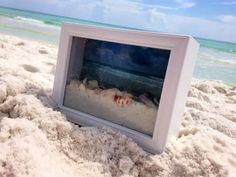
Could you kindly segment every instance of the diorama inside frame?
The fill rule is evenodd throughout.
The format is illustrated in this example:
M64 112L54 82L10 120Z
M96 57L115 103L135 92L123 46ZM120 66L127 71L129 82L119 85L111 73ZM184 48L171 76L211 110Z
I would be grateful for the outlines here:
M159 153L163 150L168 136L177 130L180 123L192 71L194 60L196 56L198 45L191 37L179 37L147 32L113 29L98 27L65 24L62 28L58 60L54 86L53 96L58 104L58 107L67 115L70 120L79 124L93 126L108 126L125 133L130 136L150 152ZM187 51L189 45L192 52L190 57Z
M156 117L166 71L170 54L170 50L158 49L118 43L77 37L73 37L70 57L69 68L76 67L77 69L71 71L67 78L64 100L64 105L71 108L84 112L103 119L151 136L153 135L154 126L156 121Z

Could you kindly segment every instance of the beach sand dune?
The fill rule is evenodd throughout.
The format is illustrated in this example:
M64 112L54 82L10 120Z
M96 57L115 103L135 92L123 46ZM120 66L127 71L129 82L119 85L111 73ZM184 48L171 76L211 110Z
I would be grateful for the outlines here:
M178 136L171 138L164 152L160 155L152 155L145 152L134 142L126 136L107 128L84 127L80 128L74 124L67 121L65 116L54 110L54 106L51 96L57 52L57 47L49 44L45 44L9 36L0 35L0 177L52 177L101 176L143 176L147 177L156 176L184 176L188 177L199 176L235 176L236 172L236 86L229 86L217 81L204 81L193 79L191 85L180 131Z

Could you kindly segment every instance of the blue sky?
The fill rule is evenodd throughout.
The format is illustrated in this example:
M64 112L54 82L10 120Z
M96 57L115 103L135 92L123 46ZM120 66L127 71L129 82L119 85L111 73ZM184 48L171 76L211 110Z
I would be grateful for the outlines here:
M0 6L4 6L22 9L37 11L71 17L94 21L119 25L166 32L170 33L185 34L207 38L235 42L236 44L236 0L210 0L206 1L202 0L174 0L170 1L158 0L117 0L115 1L107 0L31 0L1 0Z

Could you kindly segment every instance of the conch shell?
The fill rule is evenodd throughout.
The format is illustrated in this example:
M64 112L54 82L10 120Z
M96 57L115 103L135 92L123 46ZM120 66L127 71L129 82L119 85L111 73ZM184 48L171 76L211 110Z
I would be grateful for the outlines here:
M114 98L114 100L118 106L122 107L130 105L132 102L132 98L128 95L120 96L122 95L115 95Z

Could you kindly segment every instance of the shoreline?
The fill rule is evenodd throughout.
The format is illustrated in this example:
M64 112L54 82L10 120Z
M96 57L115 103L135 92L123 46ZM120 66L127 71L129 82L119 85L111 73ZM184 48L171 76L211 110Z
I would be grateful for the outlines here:
M225 83L231 85L236 83L236 77L234 77L236 74L236 54L232 53L227 53L227 49L217 51L215 48L217 46L209 46L205 47L204 44L205 39L200 39L201 43L198 57L196 61L193 77L197 79L206 80L221 80ZM22 22L20 21L15 24L11 22L10 26L5 22L7 26L9 26L7 30L2 28L0 24L0 34L8 35L12 35L12 34L16 37L24 38L27 40L35 40L44 43L49 43L58 46L59 42L60 32L60 27L57 27L57 31L47 31L46 25L43 32L39 30L33 31L39 27L34 24L29 24L26 22ZM18 25L25 27L19 33ZM29 27L34 30L31 32L24 29ZM233 50L231 45L229 51ZM220 46L219 41L214 41L214 43L218 42ZM207 44L210 42L208 40ZM1 23L1 17L0 21ZM232 45L234 44L229 44Z
M51 45L55 45L53 46L58 47L59 43L59 41L56 42L56 41L49 42L51 41L47 39L48 40L44 39L39 39L39 37L33 37L28 35L28 32L26 32L23 34L14 34L13 32L13 34L10 32L6 32L0 31L0 36L5 36L17 38L21 38L20 39L34 42L38 42L46 45L48 44ZM59 33L58 35L58 41L59 39ZM19 29L15 29L16 31ZM42 35L44 35L43 32ZM0 27L1 29L1 25Z

